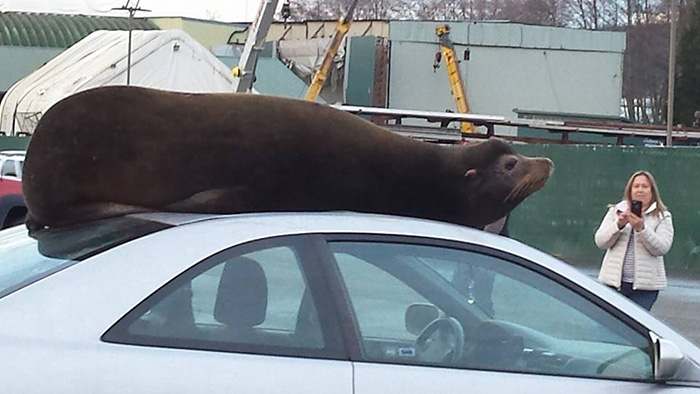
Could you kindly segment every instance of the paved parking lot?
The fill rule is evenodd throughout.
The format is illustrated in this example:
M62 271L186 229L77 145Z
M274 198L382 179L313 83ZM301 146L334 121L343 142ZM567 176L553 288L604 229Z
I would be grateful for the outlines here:
M659 299L653 307L651 313L658 318L675 329L697 345L700 346L700 281L695 281L670 278L668 288L660 292Z
M687 279L668 277L668 287L660 292L659 298L652 308L651 314L664 322L695 344L700 346L700 280L689 280ZM576 267L592 278L596 278L598 273L596 269Z

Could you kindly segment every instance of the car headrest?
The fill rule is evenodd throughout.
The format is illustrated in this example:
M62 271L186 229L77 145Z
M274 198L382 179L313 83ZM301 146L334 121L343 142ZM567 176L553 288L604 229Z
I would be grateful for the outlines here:
M265 319L268 299L268 290L266 276L259 263L252 259L245 257L237 257L225 263L219 283L214 312L214 316L217 321L230 327L242 329L250 328L262 323Z

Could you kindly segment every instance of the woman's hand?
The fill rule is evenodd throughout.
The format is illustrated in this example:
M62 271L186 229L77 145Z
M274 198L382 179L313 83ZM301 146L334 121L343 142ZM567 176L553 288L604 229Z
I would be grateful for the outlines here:
M644 228L644 219L637 216L633 213L629 212L628 215L628 220L634 229L638 231L642 231Z
M628 209L628 211L618 213L617 218L617 226L620 230L621 229L629 222L629 218L631 214Z

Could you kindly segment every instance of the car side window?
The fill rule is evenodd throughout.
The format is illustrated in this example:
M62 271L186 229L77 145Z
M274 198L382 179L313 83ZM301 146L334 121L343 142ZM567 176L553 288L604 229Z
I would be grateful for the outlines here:
M415 335L410 332L404 321L404 312L410 305L427 303L427 299L394 276L373 265L368 265L364 261L349 254L337 253L335 257L341 272L354 309L362 336L366 338L377 338L388 335L392 338L402 341L411 340ZM392 308L378 308L376 296L378 292L384 293L383 303L392 305ZM372 277L371 284L367 281Z
M652 351L649 339L591 301L559 282L513 262L482 253L443 247L379 242L356 242L336 241L330 245L351 302L360 331L363 356L366 361L429 365L474 369L573 376L614 378L633 380L650 380L653 376Z
M142 345L285 355L327 356L326 343L316 307L297 253L293 247L277 246L257 250L242 254L222 253L202 262L155 293L107 332L102 338L108 342L133 343Z

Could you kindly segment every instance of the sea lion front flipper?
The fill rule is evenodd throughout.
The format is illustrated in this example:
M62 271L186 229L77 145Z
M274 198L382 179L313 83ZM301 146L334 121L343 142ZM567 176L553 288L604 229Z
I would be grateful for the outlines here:
M251 210L249 188L241 186L236 187L206 190L195 194L183 200L171 204L165 207L166 211L197 213L236 213Z
M44 226L44 225L39 222L35 219L32 217L31 213L27 213L26 216L25 220L25 224L28 230L30 235L34 232L35 232L45 227Z

